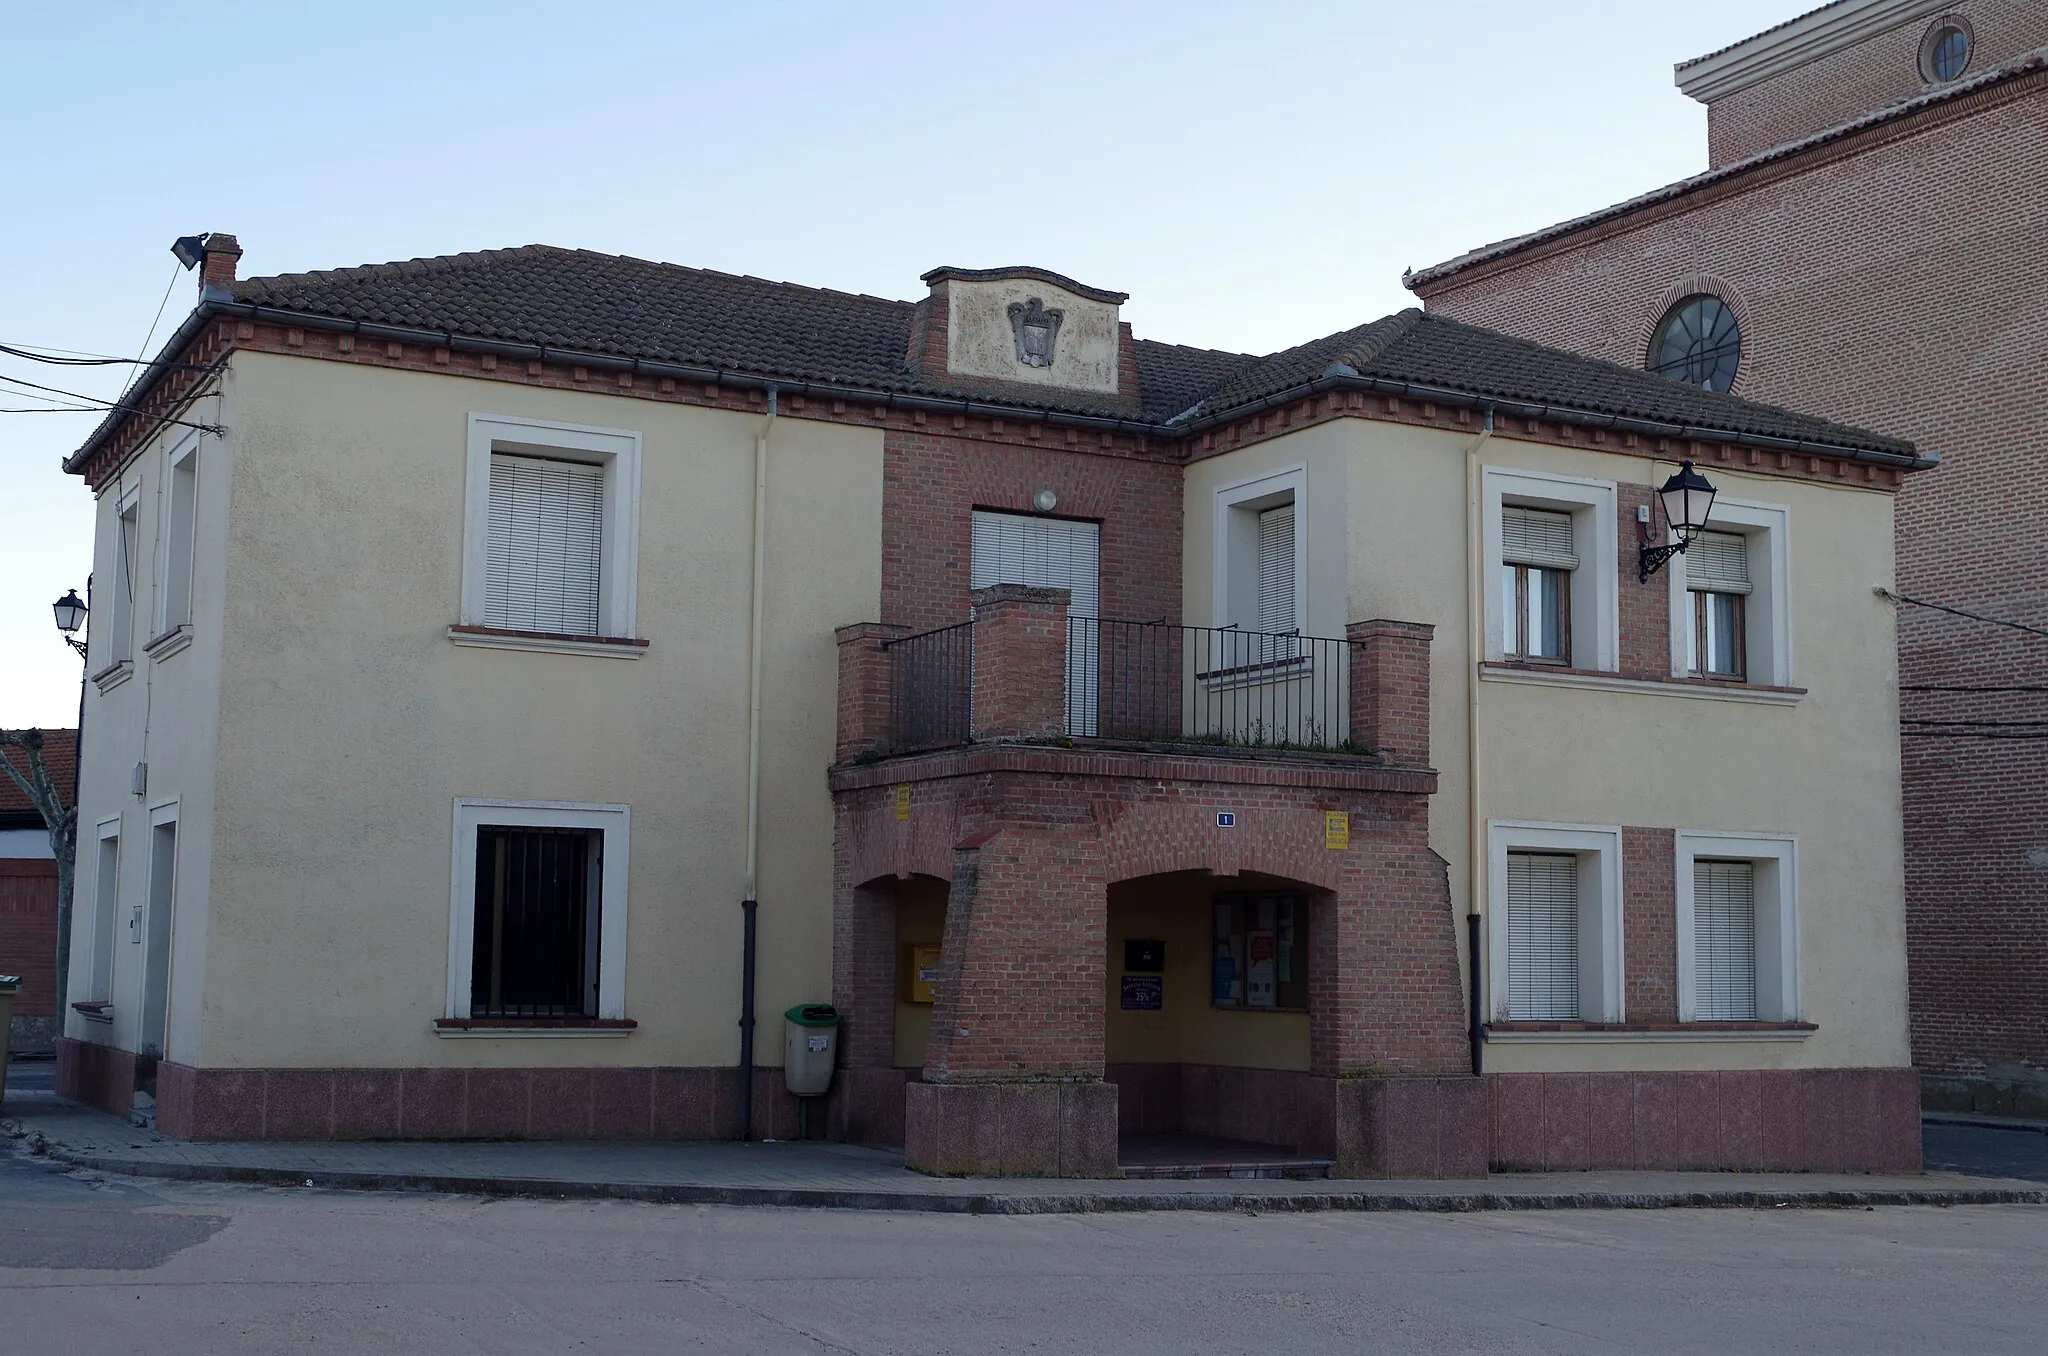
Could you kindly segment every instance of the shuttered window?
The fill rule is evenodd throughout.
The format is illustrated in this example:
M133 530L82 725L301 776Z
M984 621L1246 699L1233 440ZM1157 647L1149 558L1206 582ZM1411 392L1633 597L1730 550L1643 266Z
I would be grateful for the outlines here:
M1296 608L1295 547L1295 506L1291 503L1260 511L1258 517L1258 631L1284 634L1301 628Z
M494 453L491 459L486 573L485 624L493 627L572 635L599 635L605 475L601 465Z
M977 511L972 516L972 587L978 589L1002 583L1069 589L1071 596L1069 615L1079 617L1098 616L1099 526L1094 523Z
M1574 549L1572 517L1569 513L1504 505L1502 512L1502 549L1504 562L1569 571L1579 567Z
M1746 539L1738 534L1704 531L1686 551L1684 568L1688 588L1746 595L1751 592Z
M1579 864L1576 857L1564 854L1510 853L1507 858L1507 912L1509 991L1509 1017L1514 1020L1579 1020Z
M1752 862L1694 860L1694 939L1697 1019L1705 1021L1745 1021L1757 1018L1755 868Z

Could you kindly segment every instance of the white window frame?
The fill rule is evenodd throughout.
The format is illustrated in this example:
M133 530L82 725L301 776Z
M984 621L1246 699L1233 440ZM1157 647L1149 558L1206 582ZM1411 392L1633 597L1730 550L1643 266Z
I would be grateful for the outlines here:
M1211 625L1221 628L1235 624L1244 631L1258 631L1258 515L1263 510L1291 503L1294 509L1294 542L1295 630L1306 635L1308 611L1307 463L1301 463L1217 487L1213 493Z
M202 438L195 433L171 446L164 458L161 483L162 519L160 527L159 570L154 611L154 638L158 640L181 627L190 625L193 618L200 493L198 455ZM177 486L181 474L191 476L188 516L181 521Z
M1694 862L1699 857L1749 861L1755 869L1757 988L1757 1020L1765 1022L1803 1021L1799 961L1796 840L1793 836L1709 831L1679 831L1675 836L1675 904L1678 1018L1682 1024L1697 1021L1697 999Z
M471 412L468 417L463 576L460 619L464 626L485 627L492 457L495 452L598 464L604 469L603 537L599 589L599 636L614 639L636 638L637 546L642 435L636 430L595 427L510 416Z
M1743 536L1747 545L1751 591L1745 605L1744 637L1747 671L1744 681L1752 685L1795 687L1793 656L1789 561L1790 509L1784 505L1716 497L1706 529ZM1683 553L1668 562L1671 666L1674 677L1689 677L1688 646L1693 620Z
M1509 953L1507 857L1511 851L1574 855L1579 861L1580 963L1580 1021L1591 1023L1620 1023L1626 1020L1623 943L1621 828L1518 821L1488 821L1488 1009L1494 1022L1509 1022L1511 1007Z
M1619 669L1617 484L1611 481L1488 465L1482 475L1482 529L1485 659L1493 663L1510 662L1501 642L1505 619L1499 581L1504 561L1502 511L1504 504L1571 514L1575 552L1581 564L1571 572L1570 669L1615 672Z
M139 480L119 493L115 503L112 538L111 567L113 596L105 629L105 648L101 656L103 670L132 662L135 650L136 603L145 574L140 568L142 543L139 503L141 486ZM89 635L96 639L101 629L97 618L93 618ZM124 523L133 525L125 532L129 539L124 553ZM102 690L108 690L114 683L102 683Z
M625 1017L626 946L630 855L630 806L622 804L459 798L454 801L449 948L445 1016L451 1019L469 1018L474 945L477 833L483 825L591 830L603 834L599 914L598 1019L619 1020Z
M122 817L117 815L97 822L94 835L94 869L91 926L88 936L86 983L87 1001L112 1002L120 922L120 878L125 856L122 840ZM111 882L104 878L106 845L110 840L114 845L114 873Z

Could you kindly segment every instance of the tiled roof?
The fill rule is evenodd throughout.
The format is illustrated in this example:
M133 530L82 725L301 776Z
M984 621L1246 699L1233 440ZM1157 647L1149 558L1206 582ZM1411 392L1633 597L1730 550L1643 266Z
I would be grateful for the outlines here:
M1577 355L1412 308L1390 317L1254 361L1212 394L1200 413L1221 412L1314 379L1340 363L1364 377L1522 403L1541 404L1691 427L1894 453L1911 452L1909 443L1735 397L1694 388L1639 369Z
M45 735L44 760L51 776L63 798L68 801L71 797L76 753L76 730L46 730ZM37 813L34 806L5 772L0 772L0 816L31 815ZM25 752L11 746L0 745L0 758L8 758L17 769L26 774L29 766Z
M1675 70L1682 71L1724 54L1753 41L1794 25L1845 2L1845 0L1828 0L1828 2L1700 56L1676 63Z
M905 358L913 305L905 302L589 252L537 245L381 265L249 279L234 284L234 299L263 307L508 342L893 392L990 397L992 388L936 380L910 368ZM1214 417L1317 378L1338 361L1365 376L1496 398L1690 426L1889 452L1910 451L1908 444L1721 395L1692 390L1641 371L1589 359L1411 310L1265 357L1145 341L1134 344L1142 400L1137 410L1112 398L1003 385L995 399L1066 412L1113 414L1161 426L1179 416Z
M1974 93L1982 89L2048 69L2048 49L2042 49L2007 64L1875 109L1850 121L1765 150L1581 216L1483 246L1408 274L1403 281L1413 290L1443 280L1469 268L1558 239L1599 224L1691 193L1865 130Z

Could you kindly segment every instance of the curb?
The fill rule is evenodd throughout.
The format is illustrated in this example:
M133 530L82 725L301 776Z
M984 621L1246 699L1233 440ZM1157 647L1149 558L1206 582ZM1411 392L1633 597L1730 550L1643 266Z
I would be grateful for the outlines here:
M956 1193L576 1181L348 1171L299 1172L277 1168L161 1162L81 1153L47 1141L46 1156L72 1166L138 1177L352 1190L424 1192L554 1200L619 1200L655 1203L996 1215L1181 1212L1311 1213L1340 1211L1450 1213L1509 1210L1716 1208L1860 1208L1884 1205L1952 1206L1996 1204L2048 1204L2048 1188L1712 1189L1653 1191L1410 1193L1325 1192L1277 1195L1224 1192L1010 1194L997 1191Z
M2001 1117L1972 1113L1922 1112L1922 1124L2012 1131L2024 1133L2048 1134L2048 1121L2030 1119Z

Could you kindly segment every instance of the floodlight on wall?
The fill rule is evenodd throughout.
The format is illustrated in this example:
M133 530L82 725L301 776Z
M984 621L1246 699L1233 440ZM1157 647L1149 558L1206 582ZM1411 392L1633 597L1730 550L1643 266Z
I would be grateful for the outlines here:
M171 247L173 253L187 271L200 265L205 257L205 244L204 237L199 235L190 235L177 238Z
M1682 555L1707 526L1717 489L1686 460L1656 493L1676 540L1666 545L1651 545L1645 533L1639 548L1639 581L1646 581L1663 567L1673 555Z

